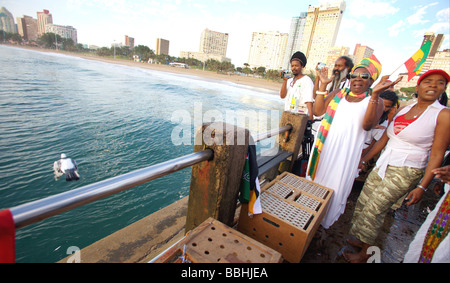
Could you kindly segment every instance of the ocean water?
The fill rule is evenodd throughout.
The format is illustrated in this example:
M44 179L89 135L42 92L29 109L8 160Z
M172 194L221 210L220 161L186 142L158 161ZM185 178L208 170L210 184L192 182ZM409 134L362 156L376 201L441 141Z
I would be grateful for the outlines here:
M158 163L193 152L194 124L204 121L225 120L240 124L231 114L243 116L247 127L255 134L278 127L278 121L283 105L276 92L241 86L223 81L206 80L195 76L179 75L106 63L58 54L51 54L4 46L0 46L0 210L63 192ZM190 168L186 169L109 197L55 216L16 231L16 252L17 262L55 262L67 256L67 249L72 246L82 248L168 205L189 194ZM55 181L52 169L53 162L59 159L61 152L73 158L78 163L81 180L67 183L64 178ZM191 135L180 144L173 141L173 131L178 128L191 129Z

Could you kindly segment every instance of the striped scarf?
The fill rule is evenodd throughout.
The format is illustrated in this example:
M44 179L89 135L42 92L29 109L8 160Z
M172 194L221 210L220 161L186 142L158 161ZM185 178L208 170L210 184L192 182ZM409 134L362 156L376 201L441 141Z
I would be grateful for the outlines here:
M447 193L445 199L442 203L433 221L430 225L426 235L418 263L430 263L433 257L436 250L441 242L445 239L449 232L450 228L449 224L450 224L449 218L450 212L450 193Z
M350 92L351 89L345 88L335 95L333 99L329 104L326 112L319 128L319 132L318 132L311 160L309 167L308 174L312 180L314 180L321 152L333 120L337 107L342 98L347 95L354 96L358 96ZM369 94L368 90L367 92L363 94L366 98Z

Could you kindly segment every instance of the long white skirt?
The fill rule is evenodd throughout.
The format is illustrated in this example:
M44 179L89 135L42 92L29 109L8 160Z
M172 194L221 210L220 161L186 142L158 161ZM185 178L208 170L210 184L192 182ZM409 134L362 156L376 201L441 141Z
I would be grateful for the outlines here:
M321 223L324 228L328 229L344 212L348 196L350 193L355 179L358 175L358 166L367 132L362 127L363 119L369 102L370 96L359 102L348 102L344 97L340 102L338 106L330 129L322 150L317 169L315 179L312 181L321 185L334 190L333 196L329 205L326 213ZM308 166L308 170L311 161L310 159Z

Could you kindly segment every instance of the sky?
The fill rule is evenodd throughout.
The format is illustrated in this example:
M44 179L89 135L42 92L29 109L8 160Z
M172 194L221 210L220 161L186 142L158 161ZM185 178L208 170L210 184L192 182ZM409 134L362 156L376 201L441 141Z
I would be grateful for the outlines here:
M36 12L47 8L52 15L54 24L74 26L77 30L79 43L110 47L113 42L124 42L125 35L135 38L135 45L146 45L155 51L157 38L162 38L170 41L169 55L178 57L181 50L198 52L201 32L206 28L212 30L229 34L227 56L237 68L247 62L252 32L270 31L289 32L291 19L302 12L306 12L309 5L316 6L325 0L169 0L162 1L150 0L0 0L0 6L5 6L16 18L25 15L37 18ZM402 64L419 49L425 32L443 33L446 39L439 50L450 49L450 0L346 0L346 6L335 46L348 46L352 54L357 43L371 47L383 66L382 74L390 74Z

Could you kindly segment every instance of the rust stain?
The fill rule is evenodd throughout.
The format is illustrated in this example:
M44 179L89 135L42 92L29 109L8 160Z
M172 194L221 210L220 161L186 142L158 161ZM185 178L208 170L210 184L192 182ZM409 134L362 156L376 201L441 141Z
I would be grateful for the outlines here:
M202 192L202 198L203 208L205 212L207 212L208 204L209 204L208 193L208 187L210 183L210 178L211 170L212 166L211 161L206 161L201 163L196 166L196 173L198 177L196 180L197 189Z

